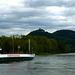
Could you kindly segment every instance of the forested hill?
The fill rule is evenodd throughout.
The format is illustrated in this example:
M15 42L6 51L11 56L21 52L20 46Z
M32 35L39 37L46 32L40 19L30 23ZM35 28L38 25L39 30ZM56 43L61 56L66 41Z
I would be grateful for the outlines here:
M56 36L55 39L60 41L70 46L71 48L71 52L75 52L75 31L69 30L60 30L55 32L52 34Z
M75 41L74 37L75 37L74 33L75 33L74 31L64 30L57 31L53 33L46 32L46 31L40 28L39 29L31 32L27 35L26 36L24 35L19 36L17 35L18 36L17 38L15 34L14 37L14 51L15 53L19 53L23 52L24 53L28 53L28 39L31 39L31 48L30 46L31 50L31 53L34 53L39 55L40 54L45 54L43 53L47 54L45 53L51 54L58 53L62 53L75 52ZM2 36L0 38L0 46L2 49L2 53L9 53L13 52L13 41L11 35L10 37ZM20 46L20 49L18 49L18 46Z
M33 31L28 34L28 35L35 36L44 36L48 38L53 38L55 36L53 34L49 33L44 30L40 28L37 30Z
M57 36L62 37L68 38L75 39L75 31L69 30L59 30L53 33L53 34Z
M53 33L46 32L45 30L39 28L38 30L33 31L28 34L28 35L35 36L45 36L51 39L52 38L57 40L61 42L70 46L71 48L71 52L75 52L75 31L69 30L59 30Z

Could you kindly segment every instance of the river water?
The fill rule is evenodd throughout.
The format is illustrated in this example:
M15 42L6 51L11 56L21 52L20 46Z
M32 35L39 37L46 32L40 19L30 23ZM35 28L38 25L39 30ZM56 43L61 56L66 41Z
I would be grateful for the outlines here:
M16 62L8 63L0 63L0 75L75 75L75 53L69 53L67 54L61 54L46 56L37 56L31 61Z

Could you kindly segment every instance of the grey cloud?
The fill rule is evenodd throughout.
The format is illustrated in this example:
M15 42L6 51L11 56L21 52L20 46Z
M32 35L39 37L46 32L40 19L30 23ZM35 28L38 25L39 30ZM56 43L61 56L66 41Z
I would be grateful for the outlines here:
M51 28L51 30L55 29L55 30L67 28L68 29L75 29L75 25L74 27L75 22L73 21L75 18L75 12L74 3L75 1L73 0L68 1L64 0L23 0L22 5L23 3L23 7L17 7L19 6L13 7L9 7L11 8L7 10L9 11L7 11L3 9L0 10L4 10L0 12L0 30L1 30L4 32L0 32L1 34L3 34L1 33L9 35L12 34L21 33L23 34L38 28L42 28L48 30L46 29L50 30ZM59 12L61 11L55 9L53 10L46 10L46 7L50 7L52 6L58 7L61 8L59 9L63 11ZM7 34L8 28L10 33L8 34ZM66 9L64 10L62 10L62 7ZM6 30L5 33L3 30L5 29ZM55 11L60 11L56 13ZM13 29L16 29L14 32ZM23 29L23 31L21 30L19 29ZM69 21L72 20L72 22ZM61 18L64 17L66 18Z
M68 1L64 0L65 4L65 6L70 7L75 7L75 0L66 0Z
M74 16L75 14L75 7L68 7L67 10L66 9L63 13L64 16Z
M55 6L59 6L70 7L75 7L75 1L73 0L26 0L28 1L24 0L23 3L24 5L28 7L28 6L31 7L35 8L40 7Z
M22 2L26 5L24 6L28 5L27 6L36 8L37 7L52 6L61 6L65 4L66 3L62 0L57 0L59 1L55 0L30 0Z

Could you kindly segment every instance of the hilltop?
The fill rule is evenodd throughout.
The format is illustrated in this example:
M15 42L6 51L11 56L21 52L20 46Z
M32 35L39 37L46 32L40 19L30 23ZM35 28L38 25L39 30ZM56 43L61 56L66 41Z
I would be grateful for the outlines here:
M69 30L59 30L53 33L53 34L60 37L70 38L75 39L75 31Z
M28 35L35 36L44 36L48 38L53 38L53 34L50 33L45 31L46 30L44 30L40 28L37 30L33 31L28 34Z
M35 36L44 36L51 39L51 38L54 39L58 40L58 41L68 45L71 47L71 52L75 52L75 31L69 30L57 30L56 32L52 33L50 33L40 28L37 30L33 31L28 34L28 35Z

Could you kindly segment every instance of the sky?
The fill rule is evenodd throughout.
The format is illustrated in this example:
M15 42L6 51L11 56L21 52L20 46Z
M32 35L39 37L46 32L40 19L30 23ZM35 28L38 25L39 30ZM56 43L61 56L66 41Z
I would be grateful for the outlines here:
M30 32L35 30L41 28L51 33L56 31L59 30L65 29L70 30L75 30L75 0L0 0L0 36L4 35L6 36L17 35L15 34L22 35L20 34L25 35L26 35Z

